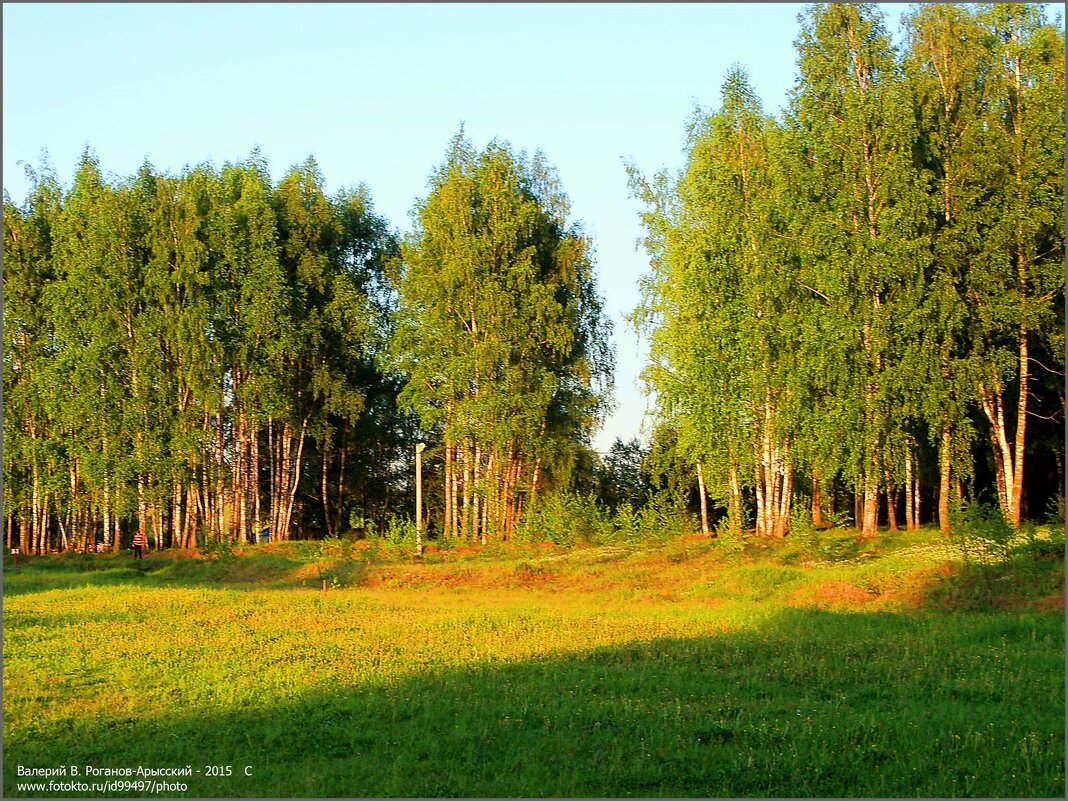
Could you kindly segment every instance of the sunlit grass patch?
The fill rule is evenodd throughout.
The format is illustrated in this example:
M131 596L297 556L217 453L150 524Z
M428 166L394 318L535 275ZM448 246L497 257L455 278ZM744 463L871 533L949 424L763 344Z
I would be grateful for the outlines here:
M992 575L920 547L927 534L900 536L885 554L877 541L869 558L846 554L811 565L788 559L788 542L727 557L713 543L679 539L662 548L498 548L495 554L438 552L431 559L374 557L361 548L326 563L309 546L257 549L201 560L148 559L135 566L117 556L72 563L42 558L5 575L4 711L5 795L17 795L17 764L182 765L203 761L254 767L252 777L196 778L191 796L857 796L1058 796L1064 793L1064 613L1046 600L1063 590L1063 562L1051 556L1002 563ZM341 578L322 592L320 569Z

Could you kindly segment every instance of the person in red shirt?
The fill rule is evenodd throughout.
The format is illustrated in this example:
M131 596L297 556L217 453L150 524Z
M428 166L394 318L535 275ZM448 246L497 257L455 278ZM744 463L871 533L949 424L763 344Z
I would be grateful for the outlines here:
M135 559L143 559L146 540L142 530L138 529L133 538L133 544L135 555Z

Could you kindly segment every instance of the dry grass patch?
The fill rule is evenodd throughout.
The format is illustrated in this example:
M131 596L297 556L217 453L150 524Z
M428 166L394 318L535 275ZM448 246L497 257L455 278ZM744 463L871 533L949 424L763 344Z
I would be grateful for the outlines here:
M870 605L879 598L866 590L844 581L831 579L800 587L790 596L789 606L809 606L821 609L840 610L863 609Z

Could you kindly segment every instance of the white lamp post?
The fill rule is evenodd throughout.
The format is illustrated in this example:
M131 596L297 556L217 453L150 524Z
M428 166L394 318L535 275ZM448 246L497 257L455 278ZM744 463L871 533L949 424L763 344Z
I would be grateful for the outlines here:
M416 541L417 553L422 554L422 538L421 534L422 522L421 460L421 453L426 447L425 443L418 443L415 445L416 487Z

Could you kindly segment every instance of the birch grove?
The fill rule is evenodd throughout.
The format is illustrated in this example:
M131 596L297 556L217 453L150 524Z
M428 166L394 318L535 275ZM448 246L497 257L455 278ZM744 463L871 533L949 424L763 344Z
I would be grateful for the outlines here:
M806 496L812 525L826 526L824 505L853 501L852 522L867 540L880 526L917 528L925 511L946 531L962 502L992 498L1013 527L1021 523L1030 429L1045 425L1041 446L1063 482L1063 445L1055 433L1064 420L1063 381L1064 115L1064 36L1037 5L917 6L904 16L905 42L895 48L879 8L866 4L822 4L805 10L796 42L799 77L780 118L765 115L742 67L734 66L725 80L718 110L697 109L687 128L686 163L676 176L662 172L648 179L632 165L631 190L642 203L650 267L633 320L651 344L644 382L655 396L658 422L677 431L677 457L700 470L699 482L727 511L726 524L737 529L742 518L763 538L788 534L796 493Z

